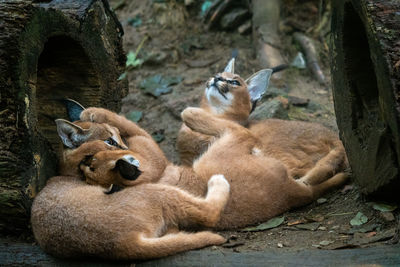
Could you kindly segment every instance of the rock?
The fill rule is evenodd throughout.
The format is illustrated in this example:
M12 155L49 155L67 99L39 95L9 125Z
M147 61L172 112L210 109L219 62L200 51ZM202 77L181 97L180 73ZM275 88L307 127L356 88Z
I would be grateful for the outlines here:
M172 99L165 103L165 106L167 109L176 119L181 120L180 114L186 107L191 106L195 106L199 101L200 96L190 96L188 97L183 97L176 99Z
M289 103L295 106L306 107L310 101L309 99L299 98L301 97L291 96L289 95L288 97Z
M265 101L270 98L273 98L277 96L282 96L286 97L287 96L287 92L283 89L278 88L276 87L270 86L267 90L263 96L261 101Z
M395 220L395 218L392 212L381 212L381 216L385 221L390 222Z
M247 21L240 26L238 28L238 32L242 35L246 35L251 33L252 29L252 25L251 20L249 20Z
M230 12L222 16L222 17L220 21L220 25L223 30L231 30L237 27L238 26L245 20L249 17L249 12L247 9L241 8L235 8Z
M251 121L252 120L261 120L269 118L289 119L287 112L284 108L282 102L276 99L274 99L267 102L263 103L258 107L255 110L250 116Z

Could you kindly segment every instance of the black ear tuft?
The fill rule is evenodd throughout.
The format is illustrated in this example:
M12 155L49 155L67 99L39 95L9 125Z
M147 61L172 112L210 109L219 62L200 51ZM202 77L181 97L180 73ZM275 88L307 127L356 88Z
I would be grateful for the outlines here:
M140 176L141 172L138 168L138 167L131 163L127 161L125 160L127 159L119 159L116 163L116 165L115 169L117 169L123 178L129 180L133 181L137 179Z
M81 104L74 100L70 99L64 99L63 101L66 107L68 115L70 121L76 121L80 120L80 116L83 110L85 109Z

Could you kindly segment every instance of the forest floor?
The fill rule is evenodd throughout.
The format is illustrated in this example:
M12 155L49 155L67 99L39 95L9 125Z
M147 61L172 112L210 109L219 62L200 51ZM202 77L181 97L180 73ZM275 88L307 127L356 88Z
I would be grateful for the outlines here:
M200 7L186 8L183 3L172 1L124 1L116 0L111 2L111 6L118 7L116 13L124 28L124 48L126 52L137 52L137 58L145 61L127 72L129 83L129 94L123 101L121 113L134 120L156 138L168 158L173 162L179 164L179 159L175 146L177 134L181 125L180 114L186 106L198 106L208 78L223 70L230 58L233 49L237 49L238 53L235 68L235 72L246 78L260 69L251 35L240 35L236 29L229 32L216 30L207 30L199 15ZM219 232L230 240L220 247L206 248L206 250L232 251L236 252L269 250L332 249L376 246L390 243L395 234L397 210L384 212L380 211L381 205L375 206L364 198L353 185L348 185L305 207L287 212L278 218L284 221L277 227L262 231L225 231ZM330 81L328 49L326 43L320 40L314 40L319 55L321 67L327 79L327 86L322 86L315 80L307 69L289 68L272 79L268 92L255 112L258 118L273 117L318 122L337 132ZM289 63L296 55L299 48L292 42L292 32L297 31L305 31L318 21L318 1L288 1L282 10L281 53ZM179 81L169 87L170 92L156 97L142 88L145 80L159 74L164 78ZM364 215L360 226L352 226L350 222L360 212Z

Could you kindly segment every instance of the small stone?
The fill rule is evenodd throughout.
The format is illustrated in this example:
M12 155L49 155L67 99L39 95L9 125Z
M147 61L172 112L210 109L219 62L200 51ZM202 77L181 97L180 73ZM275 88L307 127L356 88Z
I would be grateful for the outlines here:
M255 111L251 114L250 119L253 120L261 120L269 118L271 118L288 119L288 115L286 110L283 105L282 102L276 99L274 99L263 103L255 109Z
M319 204L322 204L328 201L327 200L326 198L320 198L318 199L317 200L318 205Z
M381 215L384 220L388 222L390 222L395 220L395 218L392 212L381 212Z
M319 229L317 230L326 231L327 229L327 228L323 226L321 226L317 228Z
M288 99L289 103L295 106L298 106L303 107L307 106L310 101L309 99L302 98L294 96L290 96L289 94Z
M277 246L279 248L283 248L284 246L282 243L278 243Z

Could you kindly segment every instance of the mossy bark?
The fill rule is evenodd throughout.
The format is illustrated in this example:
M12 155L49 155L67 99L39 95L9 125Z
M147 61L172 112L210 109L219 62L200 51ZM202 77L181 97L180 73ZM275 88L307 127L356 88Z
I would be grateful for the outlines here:
M400 156L400 74L399 70L400 50L400 2L395 0L333 0L332 5L332 27L331 62L333 85L333 94L338 125L342 140L345 146L355 181L360 187L363 193L390 199L400 200L398 193L400 182L399 176Z
M101 106L117 111L120 107L120 100L127 92L127 80L117 80L124 69L125 57L122 47L122 27L109 7L107 2L98 0L30 1L7 0L0 3L0 181L0 233L15 233L26 230L29 223L29 213L32 200L41 188L45 185L46 179L56 174L57 164L57 150L59 143L55 129L54 118L66 118L66 111L59 100L66 97L74 99L86 106Z

